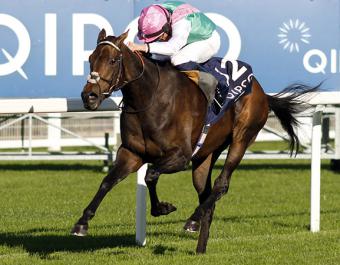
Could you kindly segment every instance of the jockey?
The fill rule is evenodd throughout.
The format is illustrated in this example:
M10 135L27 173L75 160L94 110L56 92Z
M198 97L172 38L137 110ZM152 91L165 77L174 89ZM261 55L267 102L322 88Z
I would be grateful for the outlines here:
M148 53L162 55L170 58L171 62L175 67L189 62L200 63L206 62L217 53L220 47L220 37L216 30L216 25L205 15L197 9L186 3L178 1L167 1L163 3L151 5L142 10L138 23L138 38L145 43L140 44L129 42L128 47L133 51L142 51ZM187 70L180 67L177 68Z
M148 6L142 10L138 21L138 38L145 43L141 44L129 42L128 47L133 51L142 51L151 54L154 59L159 60L166 60L170 59L172 64L179 70L183 71L192 70L201 70L200 76L204 76L202 72L206 72L199 64L206 62L214 56L218 51L220 47L220 36L216 30L216 26L207 16L191 5L178 1L167 1L162 4L156 4ZM224 95L222 95L219 82L216 79L216 73L210 70L210 74L205 74L205 81L201 82L215 89L214 106L216 113L220 111L225 101Z

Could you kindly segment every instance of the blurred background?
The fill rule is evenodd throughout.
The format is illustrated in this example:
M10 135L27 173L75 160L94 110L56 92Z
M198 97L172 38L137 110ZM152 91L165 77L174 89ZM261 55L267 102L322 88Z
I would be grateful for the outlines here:
M150 4L162 2L147 0L100 0L96 1L84 0L65 1L37 0L25 1L2 1L0 15L0 98L80 98L80 94L89 71L88 56L94 48L99 30L104 27L109 34L119 35L130 28L129 38L134 40L136 31L136 20L141 9ZM298 82L314 86L324 81L323 88L332 91L340 91L340 51L339 39L340 21L339 16L340 0L288 0L284 1L210 0L188 0L188 2L206 13L218 26L218 30L222 38L222 44L218 56L242 60L252 65L255 75L267 93L274 93L293 83ZM82 137L90 138L99 145L105 145L104 133L109 133L109 145L116 145L119 138L118 124L110 113L62 113L58 124ZM46 123L35 119L31 122L27 119L17 122L12 121L19 117L4 113L0 124L6 127L0 130L0 148L27 148L29 136L32 140L30 147L49 147L48 127ZM76 146L88 144L64 131L49 137L54 140L54 150L59 150L57 142L62 146ZM311 116L302 118L306 125L299 133L306 146L310 141L310 131ZM334 110L330 109L326 129L330 138L335 138L335 119ZM282 138L264 131L258 140L281 140ZM268 126L281 133L280 125L274 119L270 119ZM115 95L119 103L120 92ZM11 126L5 125L12 122Z

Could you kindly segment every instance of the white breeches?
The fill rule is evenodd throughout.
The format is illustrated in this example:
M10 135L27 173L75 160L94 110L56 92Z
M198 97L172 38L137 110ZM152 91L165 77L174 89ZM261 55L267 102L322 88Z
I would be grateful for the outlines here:
M177 65L189 62L190 61L201 63L205 62L211 58L216 55L219 50L220 46L220 37L217 31L215 30L210 38L205 40L194 42L185 46L177 53L171 56L171 61L173 65Z

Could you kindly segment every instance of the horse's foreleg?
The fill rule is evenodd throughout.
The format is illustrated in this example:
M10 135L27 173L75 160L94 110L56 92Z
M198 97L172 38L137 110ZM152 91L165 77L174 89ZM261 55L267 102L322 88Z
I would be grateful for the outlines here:
M72 234L80 236L84 236L87 234L88 226L88 221L94 217L95 213L101 202L107 193L117 184L131 173L137 171L141 167L142 163L141 158L137 156L125 148L121 147L118 151L116 160L112 168L107 176L103 180L99 188L99 189L90 203L84 210L82 217L78 221L73 228L71 232Z
M182 149L176 149L170 152L163 158L158 161L148 169L145 179L149 192L150 196L151 206L151 215L156 217L162 215L166 215L176 210L176 207L171 204L167 202L160 202L157 195L156 187L160 174L165 173L172 173L184 170L186 169L190 161L191 153L185 156L183 153Z
M145 181L147 185L149 191L151 206L151 215L155 217L157 217L161 215L167 215L172 212L176 210L176 207L169 203L165 202L160 202L156 191L156 187L160 174L160 172L159 172L152 167L150 167L147 172L146 174Z

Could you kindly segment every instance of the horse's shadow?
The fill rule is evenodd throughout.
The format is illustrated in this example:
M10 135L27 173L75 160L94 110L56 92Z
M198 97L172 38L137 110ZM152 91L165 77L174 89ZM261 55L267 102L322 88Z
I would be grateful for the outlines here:
M51 163L46 162L46 163L41 164L43 163L36 164L38 163L26 164L28 163L20 164L0 164L0 170L4 171L6 170L23 171L25 172L34 170L35 171L59 171L57 172L64 171L79 171L83 170L95 172L100 172L103 168L104 167L100 164L89 164L89 165L78 163L67 164L65 163Z
M37 255L42 258L46 258L50 253L66 251L69 252L87 252L107 248L130 247L136 247L135 238L135 234L125 234L102 236L101 235L82 237L77 237L65 234L63 235L45 235L37 233L41 230L44 232L49 232L45 229L44 229L35 229L17 233L0 233L0 246L15 247L22 248L31 255ZM119 252L116 251L112 254L120 254L124 251L119 250Z

